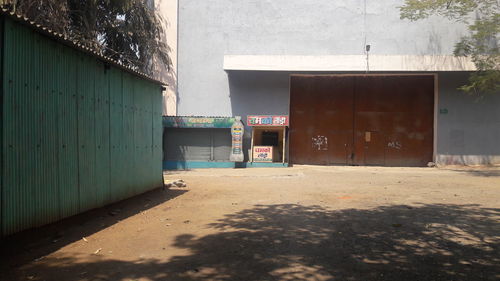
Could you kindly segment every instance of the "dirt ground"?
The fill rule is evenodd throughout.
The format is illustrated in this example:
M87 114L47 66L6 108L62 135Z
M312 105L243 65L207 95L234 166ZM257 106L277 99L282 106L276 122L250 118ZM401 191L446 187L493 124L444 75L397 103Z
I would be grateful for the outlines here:
M500 280L500 168L464 169L298 166L293 168L231 169L214 169L167 173L167 179L184 179L188 187L155 191L39 229L11 237L2 244L1 280L319 280L351 280L355 281L378 280L420 281L441 280Z

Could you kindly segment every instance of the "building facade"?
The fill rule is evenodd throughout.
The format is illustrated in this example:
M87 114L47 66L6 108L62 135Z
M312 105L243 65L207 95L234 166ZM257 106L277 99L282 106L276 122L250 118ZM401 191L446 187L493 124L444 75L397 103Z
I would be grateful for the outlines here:
M178 0L178 37L176 58L177 114L189 116L241 116L244 121L248 115L285 115L290 117L285 162L300 164L322 164L422 166L430 162L441 164L500 164L500 95L491 95L479 100L456 89L467 82L468 76L475 69L470 60L452 56L454 44L468 32L466 26L440 17L433 17L415 22L400 19L398 6L403 4L402 0L377 1L369 0L341 1L284 0L250 1L209 0ZM250 148L252 129L245 130L245 147ZM252 157L245 149L247 160Z

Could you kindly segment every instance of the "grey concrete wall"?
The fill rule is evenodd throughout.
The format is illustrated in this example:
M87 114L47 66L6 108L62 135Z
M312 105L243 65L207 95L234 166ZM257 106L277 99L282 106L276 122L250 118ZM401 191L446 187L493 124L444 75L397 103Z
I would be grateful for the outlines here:
M463 93L456 89L467 81L468 73L446 73L439 75L439 101L438 105L440 113L438 111L437 160L438 164L445 165L471 165L500 164L500 94L488 95L481 99Z
M254 1L214 0L179 0L178 83L178 115L237 115L232 110L228 77L223 68L223 55L359 55L364 53L365 42L371 45L371 53L382 55L415 55L452 54L453 45L464 33L463 26L452 24L447 20L437 17L417 22L412 22L400 20L398 6L402 5L403 0L322 0L262 0Z
M236 116L242 116L244 122L246 125L246 116L251 115L289 115L289 77L290 73L286 72L239 71L230 71L228 74L230 110ZM251 129L246 126L244 135L245 161L248 161L249 157L248 149L251 147Z
M365 43L371 45L371 54L382 55L450 55L457 40L466 32L464 26L436 17L416 22L400 21L398 8L404 0L336 0L261 0L244 1L222 0L179 0L178 83L178 115L232 116L239 115L244 117L249 114L288 114L289 72L223 71L223 55L363 55ZM441 164L475 164L500 163L500 149L499 120L500 96L490 97L481 102L475 102L473 98L461 94L455 89L468 78L464 73L441 73L439 77L439 108L448 109L448 114L438 114L437 161ZM246 130L245 146L249 146L249 130Z

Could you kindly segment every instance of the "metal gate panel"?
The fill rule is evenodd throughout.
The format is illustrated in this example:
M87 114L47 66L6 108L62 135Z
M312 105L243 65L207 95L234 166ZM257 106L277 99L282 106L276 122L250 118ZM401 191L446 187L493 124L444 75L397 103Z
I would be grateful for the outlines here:
M355 145L354 158L354 164L363 165L410 166L424 166L432 160L434 99L433 94L434 87L433 76L364 76L356 77L355 104L354 108L355 114L355 121L354 126L355 134L354 141ZM367 134L371 134L371 139L367 140Z
M290 128L289 132L290 138L290 161L296 164L312 164L317 162L311 159L310 153L311 139L314 132L312 127L315 120L314 107L316 102L312 97L314 82L314 80L306 77L298 76L291 76L290 101Z
M405 166L423 166L432 161L433 147L434 87L433 76L398 75L394 76L340 76L304 75L291 77L290 100L290 153L291 163L300 164L339 164Z
M290 157L292 162L298 164L320 164L324 165L335 164L350 164L350 152L352 148L353 105L354 77L320 76L291 76L291 93L290 102L291 106L290 119Z

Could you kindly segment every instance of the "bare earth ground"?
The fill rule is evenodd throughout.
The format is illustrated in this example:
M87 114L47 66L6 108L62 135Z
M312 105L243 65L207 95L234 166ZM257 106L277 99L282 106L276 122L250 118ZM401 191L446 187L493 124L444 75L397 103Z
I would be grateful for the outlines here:
M500 168L460 169L298 166L286 169L216 169L169 173L165 176L170 179L183 178L189 187L159 190L40 229L23 233L7 240L2 245L1 280L354 280L358 281L373 280L500 280Z

